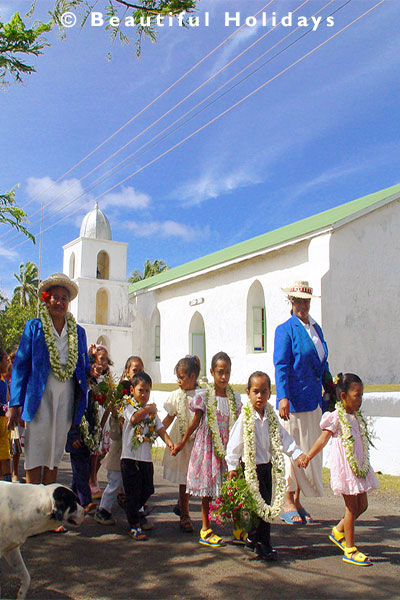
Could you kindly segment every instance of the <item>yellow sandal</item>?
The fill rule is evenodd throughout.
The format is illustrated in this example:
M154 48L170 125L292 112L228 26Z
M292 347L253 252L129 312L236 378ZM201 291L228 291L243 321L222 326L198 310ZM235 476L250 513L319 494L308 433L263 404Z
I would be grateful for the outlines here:
M358 551L357 547L348 547L350 548L344 547L344 555L342 561L359 566L368 566L372 565L372 561L364 554Z
M340 532L336 527L333 527L331 534L329 536L329 540L332 542L343 551L344 551L345 547L345 537L344 533Z
M233 538L232 543L239 545L244 545L246 542L248 535L246 531L242 529L234 529L233 532Z
M221 547L227 544L220 537L213 533L211 529L206 530L200 530L199 544L212 547Z

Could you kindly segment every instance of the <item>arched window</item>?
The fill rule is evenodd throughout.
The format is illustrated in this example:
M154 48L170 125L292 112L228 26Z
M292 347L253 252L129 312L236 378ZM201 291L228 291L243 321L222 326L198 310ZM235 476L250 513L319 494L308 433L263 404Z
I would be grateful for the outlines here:
M96 295L96 324L100 324L107 325L108 323L108 295L106 289L99 289Z
M249 290L247 300L247 316L246 320L247 338L247 352L249 353L266 352L267 348L266 331L266 322L265 305L264 292L261 284L258 280L254 281Z
M72 280L75 276L75 254L76 253L72 252L69 262L69 276Z
M97 256L97 265L96 278L100 279L104 279L108 280L109 278L109 255L104 251L100 251Z
M200 375L202 376L206 375L206 351L205 330L203 316L196 310L191 320L189 328L189 351L191 355L196 355L200 358L201 366Z
M155 308L151 320L151 330L153 333L153 360L159 362L161 357L160 352L160 313L158 309L159 308Z

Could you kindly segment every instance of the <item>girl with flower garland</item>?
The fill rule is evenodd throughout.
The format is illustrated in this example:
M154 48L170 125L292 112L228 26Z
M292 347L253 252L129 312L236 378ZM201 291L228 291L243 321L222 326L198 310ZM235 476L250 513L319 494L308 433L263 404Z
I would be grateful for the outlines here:
M187 480L187 492L192 495L202 497L202 527L200 531L199 543L206 546L221 547L227 545L219 536L215 535L210 527L210 502L212 498L218 496L222 483L222 474L226 469L225 456L229 433L238 416L241 406L240 396L234 393L229 384L231 369L231 358L224 352L219 352L212 358L210 372L214 379L214 384L207 386L207 390L199 390L190 404L190 408L195 414L181 442L175 445L174 455L181 451L195 431L197 431L189 462Z
M93 498L101 498L102 494L98 483L97 474L99 470L101 461L110 448L110 443L109 420L110 408L104 409L103 405L105 400L105 396L94 394L93 389L89 389L89 397L93 395L93 401L97 403L96 408L100 418L100 437L95 449L91 450L91 468L89 482ZM92 364L96 364L100 372L97 378L92 378L90 388L93 388L93 384L99 383L109 372L109 368L113 363L109 356L107 347L99 344L92 344L89 349L89 357Z
M96 512L94 518L99 524L106 525L114 525L115 521L112 516L111 510L114 503L117 498L120 491L123 486L120 463L122 446L122 440L121 421L116 408L111 406L110 423L110 449L102 463L107 471L107 485L102 495L99 508ZM142 359L138 356L132 356L127 359L120 381L120 385L124 394L129 395L133 377L138 373L144 371L144 365ZM125 503L125 494L122 495Z
M55 483L57 479L58 466L63 455L68 431L72 423L79 424L86 408L87 384L87 376L91 373L97 375L97 368L90 366L87 350L86 335L84 329L77 324L72 314L68 312L69 302L75 298L78 292L78 286L64 273L55 273L39 285L39 317L28 321L22 335L13 365L9 406L10 424L17 424L19 419L18 407L23 406L21 418L25 421L25 466L27 483L46 484Z
M192 417L189 405L195 394L198 386L197 381L200 371L200 359L196 356L186 356L178 361L174 370L176 375L179 388L170 395L164 405L167 415L162 422L166 429L174 422L170 432L170 436L174 444L180 442L185 434ZM173 511L180 517L180 527L183 532L193 532L193 527L189 513L189 495L186 491L187 473L190 456L193 445L193 434L178 457L173 457L168 452L164 453L163 465L164 469L164 478L179 485L179 500Z
M151 454L151 446L159 434L168 447L172 451L174 446L157 414L156 403L148 404L152 385L152 380L146 372L139 372L132 378L131 395L124 395L123 399L124 403L123 414L124 420L122 438L121 471L126 497L126 513L130 528L129 535L137 541L143 541L148 538L143 532L139 510L154 492L153 478L154 470ZM147 521L147 530L151 524Z
M244 460L244 472L248 490L256 507L256 514L252 515L252 523L257 523L247 535L246 548L257 553L258 557L267 561L277 561L277 552L272 547L270 541L270 522L279 515L285 500L286 483L283 453L295 460L300 461L306 457L297 446L293 438L280 424L273 408L268 402L271 394L271 384L269 376L265 372L257 371L250 375L247 387L248 402L244 407L230 434L226 454L226 460L229 472L229 480L237 476L237 469L241 456ZM271 503L273 483L274 481L274 497Z
M364 554L359 552L355 544L354 535L355 521L368 507L367 493L380 486L369 462L369 438L367 425L360 411L363 393L363 383L357 375L350 373L339 373L336 388L337 402L335 411L324 413L320 425L323 431L308 453L300 466L306 467L312 458L318 454L332 437L331 458L331 486L334 494L342 494L346 509L345 515L333 529L329 539L344 552L343 561L358 566L369 566L373 562Z

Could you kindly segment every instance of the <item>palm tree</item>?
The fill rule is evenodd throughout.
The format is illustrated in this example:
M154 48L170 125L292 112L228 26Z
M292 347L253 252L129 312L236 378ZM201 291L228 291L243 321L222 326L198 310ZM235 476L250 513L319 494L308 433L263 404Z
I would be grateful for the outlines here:
M160 260L155 260L152 262L147 258L144 264L144 269L143 273L136 269L131 274L129 278L129 283L134 283L153 276L158 274L164 271L169 269L169 267L164 261Z
M28 261L25 265L21 262L19 269L19 274L13 273L19 284L19 285L15 287L13 294L13 300L17 301L22 308L32 304L37 299L38 277L38 269L35 263Z

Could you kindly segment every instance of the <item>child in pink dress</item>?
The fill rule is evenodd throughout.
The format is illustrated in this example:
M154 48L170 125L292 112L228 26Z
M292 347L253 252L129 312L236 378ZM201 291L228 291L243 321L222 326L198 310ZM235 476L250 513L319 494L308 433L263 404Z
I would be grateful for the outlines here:
M311 459L322 450L332 437L331 460L331 486L334 494L342 494L346 508L345 516L333 529L329 539L344 552L343 561L358 566L368 566L373 563L366 555L358 551L354 543L354 531L355 521L368 507L367 493L379 487L379 483L369 463L369 441L367 427L360 411L362 401L363 389L362 381L356 374L340 374L336 389L337 399L336 409L333 413L328 412L323 414L320 425L323 432L314 444L300 466L306 467Z
M202 527L200 531L199 544L217 547L224 546L225 542L218 536L213 533L210 527L209 508L211 499L219 494L222 484L222 474L226 469L225 455L230 430L238 416L241 405L240 396L234 393L228 385L231 371L231 360L225 352L219 352L212 359L210 372L214 379L214 385L208 386L207 390L198 390L190 405L190 409L195 413L193 419L180 443L176 444L172 454L176 455L184 446L192 434L197 429L196 436L190 458L187 477L187 492L192 495L202 497Z

